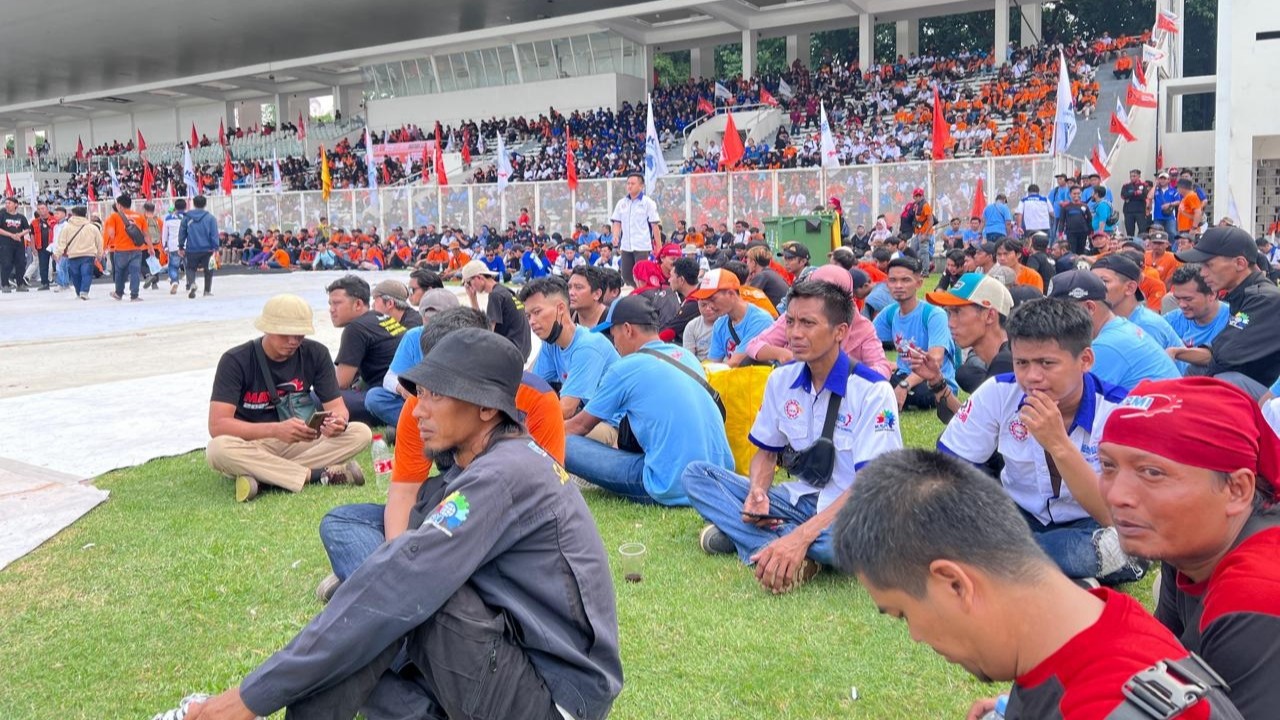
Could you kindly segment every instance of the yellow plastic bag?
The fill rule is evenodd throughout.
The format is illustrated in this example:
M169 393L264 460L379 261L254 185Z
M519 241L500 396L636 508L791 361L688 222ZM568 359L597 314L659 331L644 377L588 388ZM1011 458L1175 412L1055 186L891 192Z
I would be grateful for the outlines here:
M735 460L736 472L748 476L751 459L757 447L747 438L763 400L766 381L773 368L769 366L754 366L731 368L718 364L707 366L708 382L720 395L726 410L726 434Z

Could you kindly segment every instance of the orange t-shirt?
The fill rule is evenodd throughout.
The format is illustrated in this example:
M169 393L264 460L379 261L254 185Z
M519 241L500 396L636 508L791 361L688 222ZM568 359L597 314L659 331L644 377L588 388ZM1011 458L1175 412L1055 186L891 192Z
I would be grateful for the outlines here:
M1153 254L1148 250L1145 255L1145 263L1147 267L1156 271L1160 279L1165 286L1168 287L1172 274L1181 264L1176 258L1172 252L1166 252L1158 259L1154 258Z
M1177 211L1177 226L1179 231L1191 231L1193 227L1195 212L1203 206L1203 202L1201 201L1196 193L1192 191L1185 196L1179 203Z
M1019 263L1017 271L1016 284L1029 286L1035 288L1042 293L1044 292L1044 284L1042 276L1034 270Z
M526 373L516 396L516 408L525 414L525 424L533 440L556 461L563 465L565 456L566 432L558 395L541 379ZM418 402L416 396L406 400L398 420L391 482L421 484L428 478L433 463L424 455L423 446L413 414Z
M275 262L283 268L289 268L291 265L289 254L283 249L277 249L274 253L273 258Z
M1146 307L1157 312L1162 312L1162 300L1167 292L1166 285L1161 279L1155 268L1147 267L1143 269L1143 276L1139 283L1139 288L1144 294Z
M448 251L440 246L434 246L427 252L426 260L429 264L444 265L448 263L450 258Z
M742 285L739 290L739 294L743 299L752 304L769 313L769 314L775 320L779 315L778 311L765 293L761 290L752 286Z
M125 224L119 212L112 210L105 219L103 226L104 251L130 251L145 250L146 246L136 246L125 230ZM130 209L123 211L130 220L141 229L145 227L145 220L143 216Z

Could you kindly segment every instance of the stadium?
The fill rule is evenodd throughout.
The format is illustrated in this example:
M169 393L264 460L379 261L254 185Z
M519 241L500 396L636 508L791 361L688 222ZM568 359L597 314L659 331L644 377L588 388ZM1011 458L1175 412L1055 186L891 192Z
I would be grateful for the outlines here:
M69 3L9 8L0 90L0 319L7 380L0 387L0 703L3 717L276 717L969 718L1268 717L1278 682L1264 667L1277 640L1272 482L1280 479L1280 128L1266 104L1280 23L1263 0L594 0L148 3L125 0L96 8ZM1169 682L1188 690L1180 701L1156 698Z

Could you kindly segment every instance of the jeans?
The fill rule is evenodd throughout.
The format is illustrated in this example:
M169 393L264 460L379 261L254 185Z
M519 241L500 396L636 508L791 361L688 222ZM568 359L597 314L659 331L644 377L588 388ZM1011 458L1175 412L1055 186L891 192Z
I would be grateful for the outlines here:
M353 504L336 507L323 517L319 526L319 533L334 573L340 580L345 581L370 556L385 542L384 514L385 506L380 504Z
M382 424L370 411L366 404L366 391L353 388L339 391L348 409L350 421L364 423L370 426L374 426ZM314 391L312 394L314 399Z
M769 514L782 516L789 519L775 528L767 529L742 522L741 512L750 487L748 478L713 464L699 461L690 464L683 473L682 480L687 494L694 508L708 521L712 523L733 541L742 562L752 564L750 558L772 542L791 533L801 524L817 514L817 494L804 495L793 505L786 490L772 488L768 491ZM834 566L834 549L829 529L824 529L807 551L806 557L827 566Z
M382 387L376 387L368 390L364 400L367 411L382 424L394 427L398 424L400 414L405 402L404 398L400 394L389 391Z
M1175 215L1161 219L1154 219L1153 224L1158 225L1164 228L1172 241L1177 235L1177 219Z
M178 283L181 276L180 273L181 259L176 249L168 253L168 259L167 272L170 282L174 284Z
M50 266L52 258L52 252L47 249L42 249L37 252L39 267L40 284L44 287L48 287L50 283Z
M130 297L136 299L139 295L142 263L144 253L138 249L131 251L117 251L112 254L112 268L116 294L123 296L126 279L129 284Z
M88 295L94 274L95 262L95 257L88 256L86 257L71 257L64 260L68 265L68 275L71 285L79 295Z
M566 438L566 456L565 469L570 473L619 496L644 504L656 503L648 493L643 483L644 455L616 449L585 437L570 434Z
M1019 508L1042 550L1057 564L1064 574L1071 578L1096 578L1101 569L1098 551L1094 541L1094 533L1102 527L1094 520L1088 517L1070 522L1044 525L1036 517ZM1129 582L1139 577L1132 570L1125 568L1106 577L1109 582Z

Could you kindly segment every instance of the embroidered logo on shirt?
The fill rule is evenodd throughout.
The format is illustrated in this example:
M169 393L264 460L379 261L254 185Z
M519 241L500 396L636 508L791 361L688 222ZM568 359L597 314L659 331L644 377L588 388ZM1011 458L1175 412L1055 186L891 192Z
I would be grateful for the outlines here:
M885 409L876 414L873 431L892 431L896 425L896 414L891 410Z
M469 515L469 503L465 496L455 491L445 498L435 509L427 519L426 523L438 529L451 538L454 532L466 521Z
M1237 312L1229 321L1229 326L1239 329L1244 329L1250 324L1250 318L1249 314L1242 312Z
M966 400L961 406L955 417L962 423L967 422L972 409L972 400Z
M1014 439L1020 441L1025 441L1029 435L1029 431L1026 425L1021 420L1015 419L1009 424L1009 432Z
M784 405L784 412L788 419L795 419L799 417L802 411L800 404L795 400L788 400Z

